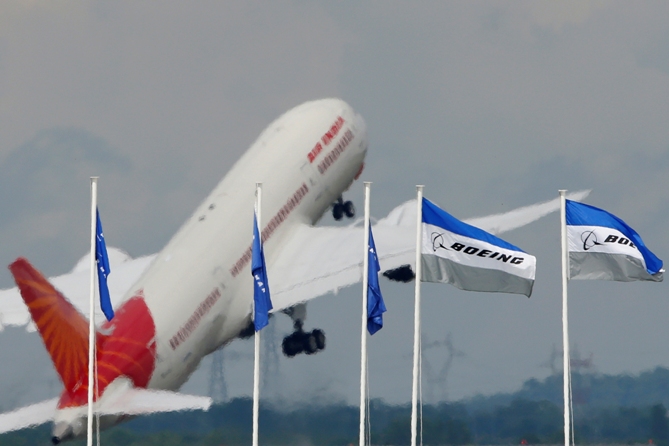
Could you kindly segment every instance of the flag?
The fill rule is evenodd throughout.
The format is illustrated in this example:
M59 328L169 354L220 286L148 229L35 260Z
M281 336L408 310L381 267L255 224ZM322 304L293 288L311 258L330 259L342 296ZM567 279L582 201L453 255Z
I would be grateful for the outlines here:
M368 286L367 309L367 327L371 336L383 327L383 313L387 311L384 303L379 284L378 275L380 267L371 228L370 225L369 232L368 255Z
M267 325L269 320L269 311L273 308L270 297L270 292L268 284L266 267L261 238L259 234L256 215L254 215L254 231L252 249L252 274L254 278L254 322L255 330L259 331Z
M635 231L619 218L608 212L592 206L566 199L566 220L571 279L629 281L641 280L658 282L663 280L663 262L646 247L641 238Z
M100 300L100 305L103 312L109 322L114 316L114 312L112 306L107 282L107 278L111 271L101 222L99 212L96 208L97 219L96 222L96 243L95 250Z
M449 283L463 290L523 294L530 297L535 277L536 259L519 248L487 232L458 220L425 198L422 204L422 246L421 265L422 269L421 280L427 282Z

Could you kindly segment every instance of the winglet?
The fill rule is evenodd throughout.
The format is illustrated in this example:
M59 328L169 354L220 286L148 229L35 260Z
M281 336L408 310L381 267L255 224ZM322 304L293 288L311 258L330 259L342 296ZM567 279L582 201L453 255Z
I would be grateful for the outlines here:
M86 385L88 362L88 336L89 324L86 318L59 292L49 283L47 279L24 258L20 258L12 263L9 267L25 303L49 353L56 369L67 391L72 392L82 385ZM99 333L96 338L98 348L102 340Z

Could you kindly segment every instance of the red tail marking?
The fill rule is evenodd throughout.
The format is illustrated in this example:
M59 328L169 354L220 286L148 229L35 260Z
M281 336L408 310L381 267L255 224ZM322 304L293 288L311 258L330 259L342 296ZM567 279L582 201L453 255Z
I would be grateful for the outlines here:
M45 346L64 385L66 390L71 392L83 384L87 378L89 338L89 323L68 300L59 292L24 258L19 258L9 266L23 299L27 306L44 342ZM103 340L103 336L98 334L96 338L96 347L99 348Z
M98 356L99 372L100 377L106 377L110 382L118 376L112 372L114 367L123 371L123 375L128 376L137 387L146 387L153 372L155 364L156 349L155 336L155 326L150 313L143 298L135 296L124 303L117 311L113 320L104 324L102 330L113 330L111 334L106 338ZM111 366L103 369L102 364Z
M143 298L135 295L115 311L115 316L110 322L106 322L101 329L105 332L111 332L105 338L97 353L98 375L98 391L101 396L109 384L121 375L129 378L135 387L145 388L148 384L155 367L156 346L155 339L155 326L150 313ZM63 392L58 405L59 408L87 405L87 380L74 392Z
M58 404L58 408L86 405L88 385L88 337L89 321L25 259L19 258L9 267L40 334L65 387ZM97 387L99 396L118 377L127 376L135 386L145 388L148 384L155 367L156 346L155 339L155 324L142 295L138 294L118 308L113 320L104 324L102 330L110 335L96 334L96 357L98 366Z

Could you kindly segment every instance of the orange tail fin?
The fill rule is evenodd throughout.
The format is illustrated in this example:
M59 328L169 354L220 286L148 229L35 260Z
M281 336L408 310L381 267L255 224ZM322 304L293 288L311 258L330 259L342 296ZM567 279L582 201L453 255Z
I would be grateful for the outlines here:
M58 373L66 389L71 392L81 385L86 385L88 373L89 323L85 317L59 292L24 258L19 258L9 266L23 299L28 307L33 320L36 325ZM97 348L101 342L99 333L96 337Z

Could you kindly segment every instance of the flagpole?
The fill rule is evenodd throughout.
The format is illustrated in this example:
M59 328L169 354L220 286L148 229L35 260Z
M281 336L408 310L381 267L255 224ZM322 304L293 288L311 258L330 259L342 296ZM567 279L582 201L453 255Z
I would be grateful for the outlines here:
M559 190L560 201L561 235L561 253L562 275L562 306L563 338L563 390L564 412L564 442L565 446L569 446L571 437L570 384L571 386L569 345L568 322L568 280L569 276L568 267L569 263L568 256L567 237L566 214L566 190Z
M253 427L252 442L253 446L258 446L259 432L259 392L260 370L260 331L255 330L254 337L254 376L253 399ZM255 208L257 223L259 237L262 237L261 224L261 209L262 187L262 183L256 183L256 199ZM258 241L262 244L262 240ZM253 313L255 315L255 309Z
M421 274L422 215L423 185L417 185L417 208L416 231L416 249L415 280L415 299L414 322L413 364L412 399L411 430L411 445L416 446L417 430L417 416L419 365L420 348L419 347L421 327L420 326L420 296Z
M359 437L359 446L365 446L365 421L367 390L366 385L367 363L367 334L366 329L367 321L367 317L369 269L368 262L369 252L369 228L370 224L369 220L370 208L370 190L371 182L364 182L364 232L363 243L364 247L363 264L362 305L361 342L361 364L360 387L360 414Z
M98 177L90 177L91 185L91 215L90 226L91 230L90 243L90 275L89 298L89 347L88 380L87 442L87 446L92 446L93 436L93 403L94 381L95 343L95 280L96 268L95 263L96 259L95 252L96 231L97 188Z

